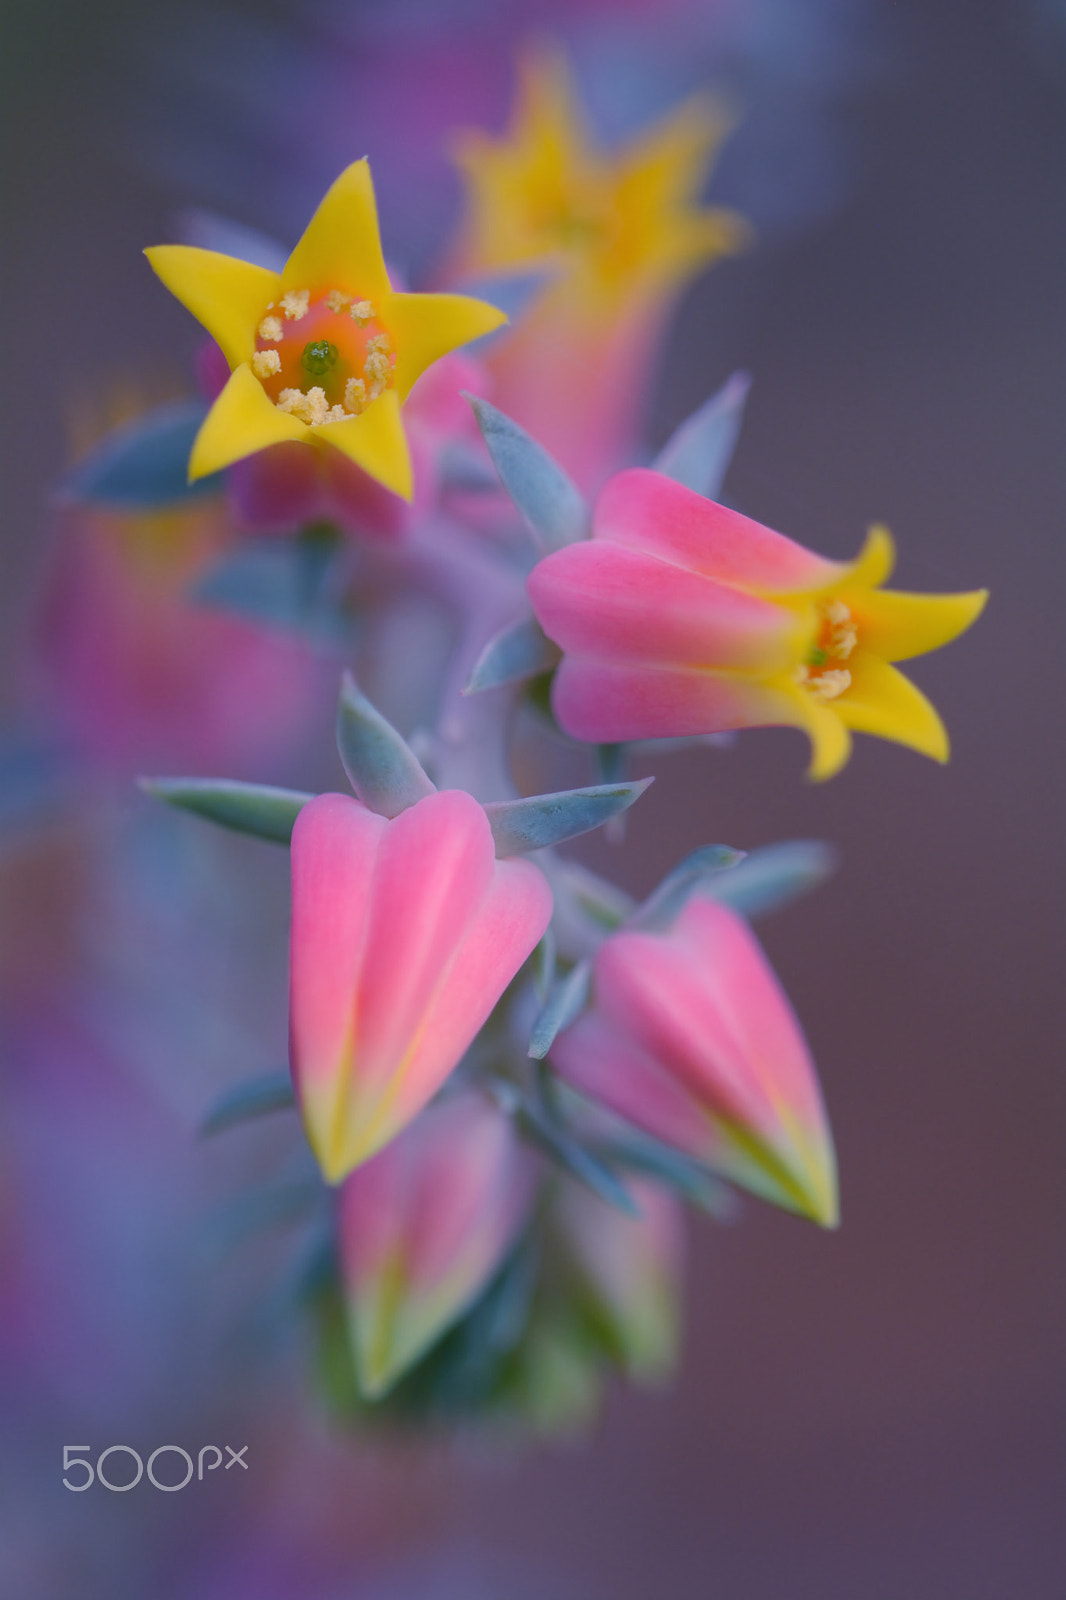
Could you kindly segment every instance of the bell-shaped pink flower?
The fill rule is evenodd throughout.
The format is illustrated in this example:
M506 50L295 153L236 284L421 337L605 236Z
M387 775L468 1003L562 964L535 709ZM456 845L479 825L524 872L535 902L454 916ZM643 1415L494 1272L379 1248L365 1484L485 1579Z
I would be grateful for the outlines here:
M307 803L293 830L290 1038L292 1072L309 1139L328 1181L336 1182L390 1141L422 1108L450 1074L547 928L553 904L547 880L525 859L496 860L489 821L482 807L463 790L433 792L389 821L350 796L326 793Z
M469 1308L504 1260L528 1216L536 1182L537 1158L517 1139L511 1120L479 1089L463 1089L429 1106L401 1135L347 1178L339 1193L339 1252L352 1349L360 1388L367 1397L382 1395Z
M571 1181L561 1185L555 1212L564 1241L565 1252L575 1276L575 1291L581 1304L630 1377L650 1383L667 1378L677 1364L680 1329L680 1283L683 1247L683 1212L678 1198L647 1179L626 1177L626 1185L641 1213L633 1218Z
M594 961L594 1006L557 1038L550 1055L554 1066L572 1085L656 1137L707 1164L724 1177L774 1203L832 1227L839 1220L835 1160L827 1119L810 1053L788 1001L748 925L727 907L707 899L692 898L669 932L620 931L603 942Z
M948 736L934 707L892 663L938 648L968 628L985 605L986 592L942 595L906 594L881 588L893 565L893 545L887 530L874 528L855 562L834 562L652 470L633 469L611 478L596 503L592 538L553 552L531 572L527 588L540 625L565 654L553 684L553 709L562 728L574 738L601 743L697 735L761 725L793 725L807 732L812 744L811 777L828 778L847 761L854 731L898 741L942 762L948 758Z

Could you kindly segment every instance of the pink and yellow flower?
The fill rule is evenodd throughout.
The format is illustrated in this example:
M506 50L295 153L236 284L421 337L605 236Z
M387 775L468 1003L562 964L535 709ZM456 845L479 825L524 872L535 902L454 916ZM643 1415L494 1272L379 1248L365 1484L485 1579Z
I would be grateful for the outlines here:
M543 266L551 273L549 285L510 336L489 357L496 403L538 439L588 489L632 454L643 410L649 399L650 369L666 318L685 284L714 260L743 248L750 230L735 212L698 205L698 197L731 120L707 98L693 98L615 155L602 154L589 137L562 53L544 49L526 54L520 64L518 99L508 133L499 139L471 130L458 141L457 157L466 182L467 211L451 272L471 277Z
M346 1179L339 1193L339 1253L351 1341L360 1388L370 1398L383 1394L469 1307L492 1278L528 1218L536 1180L537 1159L517 1140L512 1123L482 1092L466 1088L429 1106L401 1135Z
M536 566L527 583L533 607L544 632L565 652L552 689L554 713L565 732L581 740L608 742L696 735L751 726L793 725L807 732L812 746L811 777L822 779L837 773L849 757L853 730L891 739L940 761L948 759L948 736L934 706L893 664L947 644L977 620L988 591L940 595L913 594L882 589L895 561L888 530L874 527L860 556L849 564L830 560L650 469L621 472L606 485L595 508L592 539L555 552Z
M367 161L351 164L333 184L280 273L209 250L180 245L158 246L145 252L159 277L215 338L231 369L230 378L209 412L192 448L190 479L213 473L269 446L292 441L317 448L333 447L394 493L412 498L412 464L400 410L419 376L445 353L498 327L506 318L493 306L460 294L406 294L392 288L382 253L374 193Z
M297 818L292 838L291 1067L308 1137L328 1181L336 1182L383 1147L417 1114L448 1077L547 928L553 906L543 873L524 859L496 860L490 824L482 807L463 790L434 792L389 821L349 796L328 793L308 802Z
M549 1058L562 1076L582 1093L763 1198L832 1227L838 1216L835 1158L825 1110L807 1045L788 1001L748 925L724 905L694 897L668 932L622 930L605 940L594 960L594 1006L556 1039Z

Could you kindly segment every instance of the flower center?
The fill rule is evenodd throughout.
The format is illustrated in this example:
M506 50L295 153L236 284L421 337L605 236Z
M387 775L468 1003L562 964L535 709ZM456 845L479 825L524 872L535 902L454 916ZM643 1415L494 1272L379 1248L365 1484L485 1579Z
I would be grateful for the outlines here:
M822 703L836 699L850 687L852 680L851 671L844 665L857 645L857 630L849 608L840 599L833 599L818 606L819 620L818 633L805 661L795 670L794 678Z
M278 409L312 425L342 421L359 414L392 384L395 359L390 338L379 322L372 302L333 290L313 300L308 290L289 290L277 304L271 302L259 324L256 348L251 359L251 368Z

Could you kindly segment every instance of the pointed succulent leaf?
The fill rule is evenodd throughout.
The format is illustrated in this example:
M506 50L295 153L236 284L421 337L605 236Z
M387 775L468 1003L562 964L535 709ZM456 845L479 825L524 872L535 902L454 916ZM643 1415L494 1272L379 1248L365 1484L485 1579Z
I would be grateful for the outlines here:
M506 489L536 536L546 549L555 550L584 537L588 527L588 508L581 493L559 464L515 422L489 403L466 393L495 466Z
M339 700L336 729L338 750L346 772L358 797L372 811L391 819L435 791L435 787L403 738L361 692L350 674L345 672Z
M515 1113L517 1127L540 1149L566 1171L603 1200L632 1217L640 1216L639 1209L624 1185L607 1162L592 1153L561 1124L555 1122L540 1109L523 1100Z
M654 779L648 778L628 783L596 786L510 801L488 803L485 808L495 840L497 857L507 857L559 844L596 828L632 805Z
M148 794L180 809L187 810L241 833L284 844L290 843L294 822L301 809L314 796L310 793L231 780L187 778L153 778L139 780L140 787Z
M335 593L337 565L345 557L334 539L316 536L319 524L294 539L255 540L224 556L197 581L191 593L195 601L298 632L323 643L350 644L357 620L339 604Z
M735 869L745 858L745 853L723 845L710 845L696 850L667 875L629 921L630 928L651 929L668 927L680 913L692 895L698 891L710 892L709 885L717 876Z
M249 1079L229 1089L218 1098L201 1123L200 1131L202 1137L212 1136L246 1121L296 1105L289 1069L285 1068Z
M543 1004L555 980L557 956L556 939L550 923L534 953L534 984L537 996Z
M438 470L444 484L457 489L472 492L499 491L499 477L483 452L462 440L452 440L443 446L438 457Z
M744 407L751 383L747 374L739 372L732 375L721 389L680 425L654 462L656 471L711 499L718 498L741 428Z
M552 669L560 659L560 651L545 635L534 617L527 616L503 629L486 646L474 668L463 692L468 694L523 680Z
M58 486L58 500L101 505L128 511L145 511L171 505L218 490L220 479L216 474L188 484L188 464L193 442L208 410L205 402L194 400L169 403L154 409L113 433L67 473Z
M559 1032L573 1022L586 1005L590 991L591 969L588 961L581 961L561 980L556 984L536 1021L529 1041L528 1054L539 1061L546 1056Z
M708 883L703 892L749 918L775 910L820 885L837 869L838 856L832 846L824 842L799 840L778 843L752 851L735 869Z
M726 1220L735 1214L737 1202L732 1190L712 1174L703 1164L658 1140L634 1130L598 1148L611 1163L658 1180L671 1186L687 1201L721 1220Z

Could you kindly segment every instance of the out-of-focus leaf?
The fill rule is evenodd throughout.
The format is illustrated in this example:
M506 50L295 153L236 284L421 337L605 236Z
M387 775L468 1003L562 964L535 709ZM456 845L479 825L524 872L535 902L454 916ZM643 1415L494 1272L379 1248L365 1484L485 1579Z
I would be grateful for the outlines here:
M255 1077L235 1086L220 1096L201 1123L200 1132L202 1136L211 1136L252 1119L294 1106L296 1101L288 1068Z
M452 440L443 447L438 458L438 470L444 484L456 489L478 492L498 491L500 487L499 477L488 460L473 446L459 440Z
M595 1147L612 1163L659 1180L673 1187L687 1201L721 1220L729 1220L736 1214L737 1202L733 1191L699 1162L649 1136L634 1130Z
M640 1210L624 1185L610 1166L580 1143L562 1124L554 1122L540 1109L523 1100L515 1112L516 1124L525 1135L567 1172L606 1202L632 1217L639 1217Z
M538 997L543 1003L555 981L557 952L554 932L550 923L533 953L534 973L534 986Z
M523 680L554 668L560 658L561 652L546 636L534 618L530 616L506 627L487 644L472 672L463 692L469 694Z
M741 429L744 407L752 382L747 374L739 372L732 375L725 384L677 429L654 462L654 469L700 494L712 499L718 498Z
M817 887L833 874L838 864L838 855L832 846L825 842L797 840L778 843L754 850L733 870L709 882L701 891L748 917L758 916L777 909Z
M596 828L632 805L654 779L648 778L630 783L597 786L503 802L491 802L485 806L495 840L497 857L516 855L559 844Z
M540 1061L546 1056L559 1032L573 1022L584 1008L588 1000L591 976L590 963L581 960L568 975L556 984L535 1023L530 1038L527 1054Z
M357 620L339 604L336 594L338 571L346 556L334 529L324 523L304 530L295 538L272 537L249 541L225 556L196 583L191 594L196 602L224 609L331 644L350 644Z
M373 811L390 819L435 791L435 787L403 738L360 691L350 673L345 672L338 707L336 731L338 750L346 772L359 799Z
M190 400L161 405L112 433L63 477L57 488L57 501L100 505L123 511L146 511L168 506L217 491L222 478L216 474L188 483L188 464L193 442L208 409L204 401Z
M145 792L178 808L190 811L238 832L279 843L290 844L293 825L300 810L314 796L310 793L242 782L235 780L184 778L144 778L138 783Z
M667 875L629 921L629 927L648 929L668 927L680 913L691 896L698 891L705 890L717 876L735 869L745 858L744 852L722 845L710 845L696 850Z
M588 508L581 493L559 464L515 422L485 400L466 394L502 482L539 541L549 550L557 549L585 536L588 523Z

